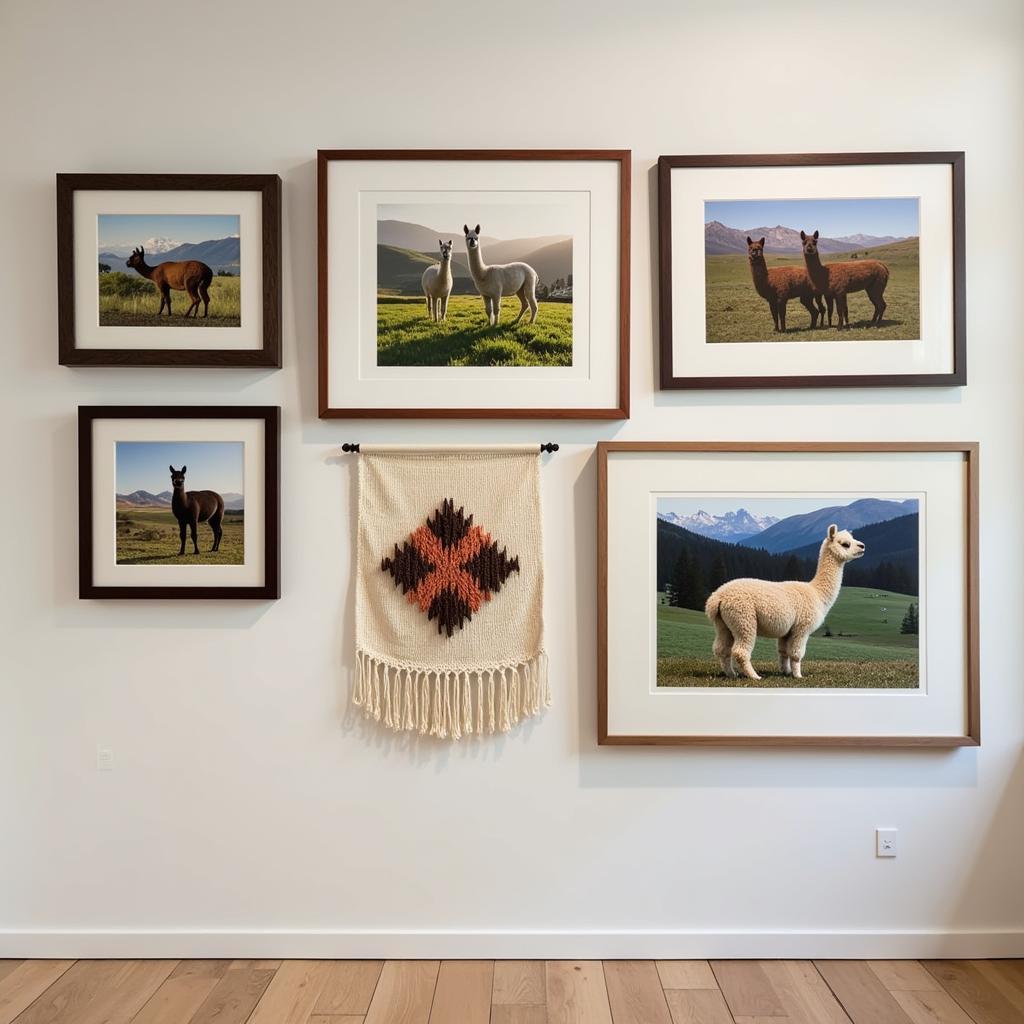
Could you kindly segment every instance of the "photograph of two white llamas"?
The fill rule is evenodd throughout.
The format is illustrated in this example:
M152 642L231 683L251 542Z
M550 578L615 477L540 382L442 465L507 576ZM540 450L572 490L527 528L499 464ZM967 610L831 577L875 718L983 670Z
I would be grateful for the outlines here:
M919 687L919 639L924 623L920 597L920 499L914 495L830 495L716 496L676 495L657 498L656 524L657 680L658 687L793 687L839 689L915 689Z
M377 209L377 366L494 367L571 367L573 363L573 215L571 209L552 202L485 202L476 194L467 194L465 200L380 204Z

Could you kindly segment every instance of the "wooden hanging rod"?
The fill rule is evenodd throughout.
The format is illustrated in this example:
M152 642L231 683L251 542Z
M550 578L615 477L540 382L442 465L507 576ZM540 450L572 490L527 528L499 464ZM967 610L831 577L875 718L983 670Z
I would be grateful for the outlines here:
M559 451L559 444L550 442L539 444L540 453L553 453ZM360 451L360 444L347 442L342 444L342 451L346 453L358 454Z

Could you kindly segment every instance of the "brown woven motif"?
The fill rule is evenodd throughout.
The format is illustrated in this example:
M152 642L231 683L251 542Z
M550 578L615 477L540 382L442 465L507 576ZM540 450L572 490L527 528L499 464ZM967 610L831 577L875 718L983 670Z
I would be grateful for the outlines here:
M392 555L382 559L381 570L389 573L411 603L427 614L428 620L437 620L439 634L445 631L450 638L456 628L462 629L484 602L491 600L512 573L521 571L518 556L509 557L506 547L501 549L481 527L473 525L473 515L466 516L462 506L456 512L453 499L446 499L427 521L410 535L401 548L396 544Z

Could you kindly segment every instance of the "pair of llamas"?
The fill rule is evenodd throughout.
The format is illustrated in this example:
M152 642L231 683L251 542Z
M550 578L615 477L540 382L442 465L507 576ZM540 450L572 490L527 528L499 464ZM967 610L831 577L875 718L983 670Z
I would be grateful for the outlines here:
M715 628L716 637L712 649L726 675L735 678L737 670L749 679L760 679L750 660L758 635L777 639L779 666L783 674L802 679L801 667L809 637L821 624L839 596L845 563L863 556L866 547L847 530L839 530L834 523L829 528L820 548L816 573L810 581L770 581L747 578L734 579L717 588L706 601L705 612Z
M765 238L755 241L747 236L748 256L755 289L768 303L776 332L786 331L786 307L790 299L798 299L810 313L812 330L821 322L824 327L825 307L827 302L829 326L832 326L833 305L838 315L838 329L849 328L847 294L865 290L874 308L870 323L880 326L886 306L883 296L889 277L889 268L879 260L861 260L823 264L818 249L819 231L815 230L812 236L800 231L805 270L798 267L767 267L764 255Z
M483 299L489 326L498 326L502 296L516 294L520 298L521 307L512 325L519 322L526 310L530 310L530 323L535 323L538 307L536 293L538 278L537 272L525 262L491 265L484 264L480 243L480 224L471 230L464 224L469 269L476 288ZM446 320L448 302L453 286L453 277L451 267L453 244L452 239L446 242L439 240L440 262L427 268L422 275L421 282L426 299L428 314L434 322Z

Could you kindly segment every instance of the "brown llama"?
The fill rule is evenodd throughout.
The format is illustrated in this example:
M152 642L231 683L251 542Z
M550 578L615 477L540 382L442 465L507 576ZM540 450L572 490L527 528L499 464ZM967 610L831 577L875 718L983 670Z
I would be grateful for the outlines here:
M145 263L144 246L134 250L126 262L127 266L136 270L151 281L161 296L161 302L158 316L162 315L165 304L167 309L167 315L171 317L171 290L187 291L192 303L184 315L186 319L194 311L197 318L200 301L204 304L204 318L208 318L209 296L209 286L213 277L213 270L206 264L197 260L171 261L152 266Z
M869 323L874 326L880 325L887 305L883 296L889 277L889 269L883 262L871 259L822 264L818 250L819 231L815 230L810 237L801 230L800 234L807 271L817 293L825 295L830 304L834 300L836 305L839 329L849 326L847 295L851 292L865 291L875 310Z
M185 491L185 476L187 467L183 465L179 471L169 465L173 490L172 494L171 509L179 524L180 544L179 556L184 555L186 542L186 529L190 530L195 555L199 553L197 538L197 527L200 522L208 521L214 536L214 541L211 551L218 551L222 536L222 523L224 512L224 501L222 496L216 492L208 490Z
M807 272L797 267L767 267L764 257L765 237L755 243L748 235L747 240L749 261L755 289L768 303L776 332L786 331L786 310L789 299L796 297L811 315L811 329L816 328L819 318L824 323L825 307L820 294L816 293Z

